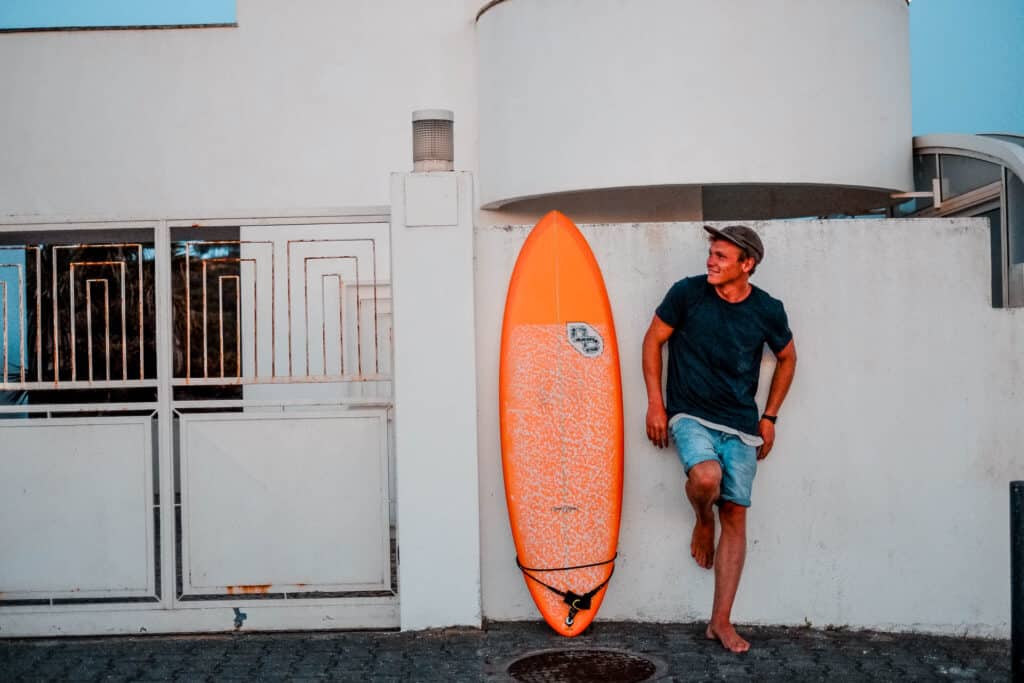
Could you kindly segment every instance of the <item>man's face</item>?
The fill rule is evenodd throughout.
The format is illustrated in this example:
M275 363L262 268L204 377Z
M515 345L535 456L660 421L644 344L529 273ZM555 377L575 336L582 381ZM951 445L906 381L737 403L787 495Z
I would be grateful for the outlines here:
M742 250L737 246L726 240L717 239L710 243L708 259L706 265L709 284L717 286L730 284L744 279L755 264L754 258L741 259Z

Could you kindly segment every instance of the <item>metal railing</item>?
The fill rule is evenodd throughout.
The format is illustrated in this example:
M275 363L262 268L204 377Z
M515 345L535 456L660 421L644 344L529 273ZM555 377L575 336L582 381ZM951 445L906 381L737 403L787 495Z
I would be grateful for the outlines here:
M174 386L384 381L390 379L390 284L386 276L387 252L376 235L329 238L291 237L286 229L272 239L171 239L171 355L175 359L170 383ZM69 241L67 228L49 231L26 230L24 244L10 244L17 236L17 226L2 226L6 244L0 244L0 324L3 340L0 391L153 387L157 385L155 262L158 257L153 239ZM145 228L127 228L134 238ZM275 226L259 225L264 232Z

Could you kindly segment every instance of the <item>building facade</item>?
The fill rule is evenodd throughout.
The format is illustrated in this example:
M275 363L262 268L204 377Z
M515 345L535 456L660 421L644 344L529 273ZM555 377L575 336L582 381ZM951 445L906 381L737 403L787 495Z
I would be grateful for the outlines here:
M514 556L501 487L497 416L497 351L505 286L528 226L553 208L581 223L605 273L620 338L626 415L626 487L619 563L602 618L663 621L697 619L706 609L709 578L687 561L688 515L680 466L644 439L639 343L659 297L675 279L703 270L703 221L752 221L765 238L769 256L755 281L786 301L801 349L801 371L780 423L777 451L759 477L748 576L735 610L739 621L1006 635L1009 627L1005 487L1022 473L1013 451L1022 440L1019 271L1019 139L989 140L986 183L955 186L952 157L978 140L912 139L908 14L905 0L744 2L469 0L366 2L239 0L234 24L209 27L0 33L0 80L7 105L0 110L0 246L6 371L0 427L0 634L29 635L317 628L425 628L534 617ZM413 172L411 112L439 106L454 112L454 171ZM1000 206L999 229L977 216ZM873 215L877 220L817 220L836 215Z

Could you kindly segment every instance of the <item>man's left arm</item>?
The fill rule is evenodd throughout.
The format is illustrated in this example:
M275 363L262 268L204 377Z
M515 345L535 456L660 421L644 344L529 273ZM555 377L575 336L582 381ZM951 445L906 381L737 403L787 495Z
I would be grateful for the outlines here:
M777 361L776 367L772 377L769 393L764 412L765 416L777 416L794 378L797 359L795 344L792 339L782 350L775 354ZM757 459L761 460L767 457L773 447L775 438L775 423L763 416L759 422L759 431L764 443L758 450Z

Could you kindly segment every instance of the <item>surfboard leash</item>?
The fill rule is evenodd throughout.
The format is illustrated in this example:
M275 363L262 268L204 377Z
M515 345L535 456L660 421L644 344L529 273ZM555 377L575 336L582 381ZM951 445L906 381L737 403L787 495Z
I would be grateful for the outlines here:
M591 600L598 592L608 584L614 571L614 563L618 556L617 552L610 560L599 562L568 567L552 568L535 568L525 567L516 555L516 564L525 576L563 598L564 603L569 606L569 612L565 622L566 626L572 626L577 613L582 610L589 610L591 606ZM584 594L577 594L572 591L562 591L542 581L529 572L547 572L566 571L601 566L609 564L613 565L607 578L592 590Z

